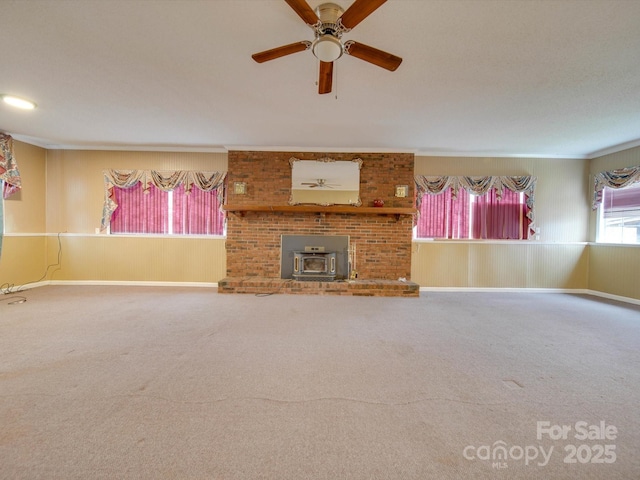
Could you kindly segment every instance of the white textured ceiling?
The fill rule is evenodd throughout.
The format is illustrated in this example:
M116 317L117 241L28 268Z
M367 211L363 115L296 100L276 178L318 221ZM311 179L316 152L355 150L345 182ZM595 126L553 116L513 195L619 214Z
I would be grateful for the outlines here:
M640 0L389 0L342 39L353 39L400 56L404 63L393 73L347 55L336 62L333 94L317 95L317 63L309 50L262 64L254 63L250 54L300 40L313 40L313 32L283 0L0 0L0 93L11 93L34 99L40 106L33 112L17 111L0 104L0 129L24 141L51 148L115 148L186 149L285 148L326 151L411 151L419 154L512 155L585 157L622 145L640 144ZM346 9L352 0L336 0ZM322 2L310 0L312 8Z

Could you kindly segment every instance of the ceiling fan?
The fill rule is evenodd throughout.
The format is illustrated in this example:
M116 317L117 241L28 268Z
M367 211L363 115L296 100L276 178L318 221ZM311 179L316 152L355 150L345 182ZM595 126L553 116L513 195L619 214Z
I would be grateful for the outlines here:
M330 184L326 182L326 179L317 179L314 183L308 182L302 182L301 185L308 186L310 187L308 188L317 188L315 187L324 188L331 188L331 189L335 186L340 186L336 184Z
M254 54L252 57L256 62L261 63L295 53L311 49L313 53L320 61L318 88L318 94L330 93L332 89L333 69L333 62L345 54L355 57L394 72L402 62L402 58L352 40L342 42L341 38L343 34L351 30L383 4L387 0L355 0L346 11L334 3L322 3L314 11L305 0L284 0L316 34L313 42L304 40Z

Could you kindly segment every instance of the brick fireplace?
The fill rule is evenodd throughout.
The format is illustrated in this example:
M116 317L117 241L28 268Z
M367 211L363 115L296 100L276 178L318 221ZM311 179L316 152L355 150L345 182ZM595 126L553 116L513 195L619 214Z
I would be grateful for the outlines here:
M219 283L219 291L260 293L260 290L275 290L292 293L322 293L372 295L417 295L417 285L410 283L413 216L409 214L398 215L385 212L394 208L412 209L414 205L413 184L414 154L400 153L325 154L321 153L230 151L228 155L227 197L225 204L236 209L228 214L226 250L227 254L227 278ZM346 212L331 207L317 208L290 208L279 212L277 207L287 206L291 189L291 167L289 161L292 157L308 160L316 160L328 157L337 160L363 159L360 175L360 194L363 207L353 207ZM354 245L357 253L357 284L343 285L328 285L335 282L294 282L281 279L281 239L283 235L310 235L349 236L349 245ZM409 185L409 196L402 198L394 197L395 185ZM246 194L234 194L234 182L243 182L246 186ZM383 209L371 209L374 199L382 199L385 203ZM398 283L405 283L410 293L405 292ZM264 206L259 210L250 210L251 206ZM241 289L239 285L252 285L250 289ZM397 282L402 277L408 282ZM238 210L244 206L246 211Z

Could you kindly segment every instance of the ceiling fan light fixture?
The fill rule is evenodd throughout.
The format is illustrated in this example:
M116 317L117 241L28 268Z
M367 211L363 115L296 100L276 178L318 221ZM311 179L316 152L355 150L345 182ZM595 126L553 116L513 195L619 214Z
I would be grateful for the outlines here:
M350 40L343 43L341 39L344 33L349 32L388 0L353 0L350 6L345 10L336 3L322 3L313 10L307 0L284 0L314 33L314 41L300 41L253 54L252 57L258 64L307 50L311 50L314 56L319 60L318 77L318 94L326 94L331 92L334 73L334 62L346 54L390 71L395 71L402 62L401 58L381 50ZM323 0L314 0L314 3Z
M14 107L22 109L31 110L36 108L35 102L22 98L13 95L5 94L0 95L3 102Z
M329 63L334 61L341 57L344 51L344 47L339 39L329 34L327 34L317 38L312 45L312 52L320 61Z

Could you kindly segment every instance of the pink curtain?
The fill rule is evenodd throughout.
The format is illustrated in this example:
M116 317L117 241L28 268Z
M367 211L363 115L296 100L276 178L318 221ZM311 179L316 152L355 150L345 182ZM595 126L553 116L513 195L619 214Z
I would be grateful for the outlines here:
M153 233L160 234L169 232L168 223L168 192L163 191L152 185L145 191L142 183L138 182L134 187L126 188L114 187L114 195L118 208L114 211L111 223L111 233Z
M173 191L173 234L222 234L224 226L224 214L220 211L217 190L214 190L206 192L194 187L189 194L185 194L184 185L181 185Z
M452 189L446 189L441 193L436 195L430 194L424 194L420 206L420 214L417 220L417 238L442 238L457 239L469 237L469 215L470 195L464 190L459 190L457 198L453 198Z
M526 239L530 224L528 216L530 209L525 200L521 200L520 194L507 189L503 189L502 198L498 200L497 191L493 188L483 195L475 196L471 203L471 195L464 189L459 190L457 198L453 198L451 189L447 189L438 195L424 194L420 206L420 212L416 224L416 232L417 238L480 239Z
M11 136L0 132L0 185L2 192L2 198L6 199L21 189L22 184L20 175L15 157L13 155L13 140Z
M520 194L509 190L503 190L502 198L498 201L496 190L492 189L484 195L477 196L473 204L472 238L479 239L519 239L526 238L525 227L529 227L526 218L526 204L520 200Z

